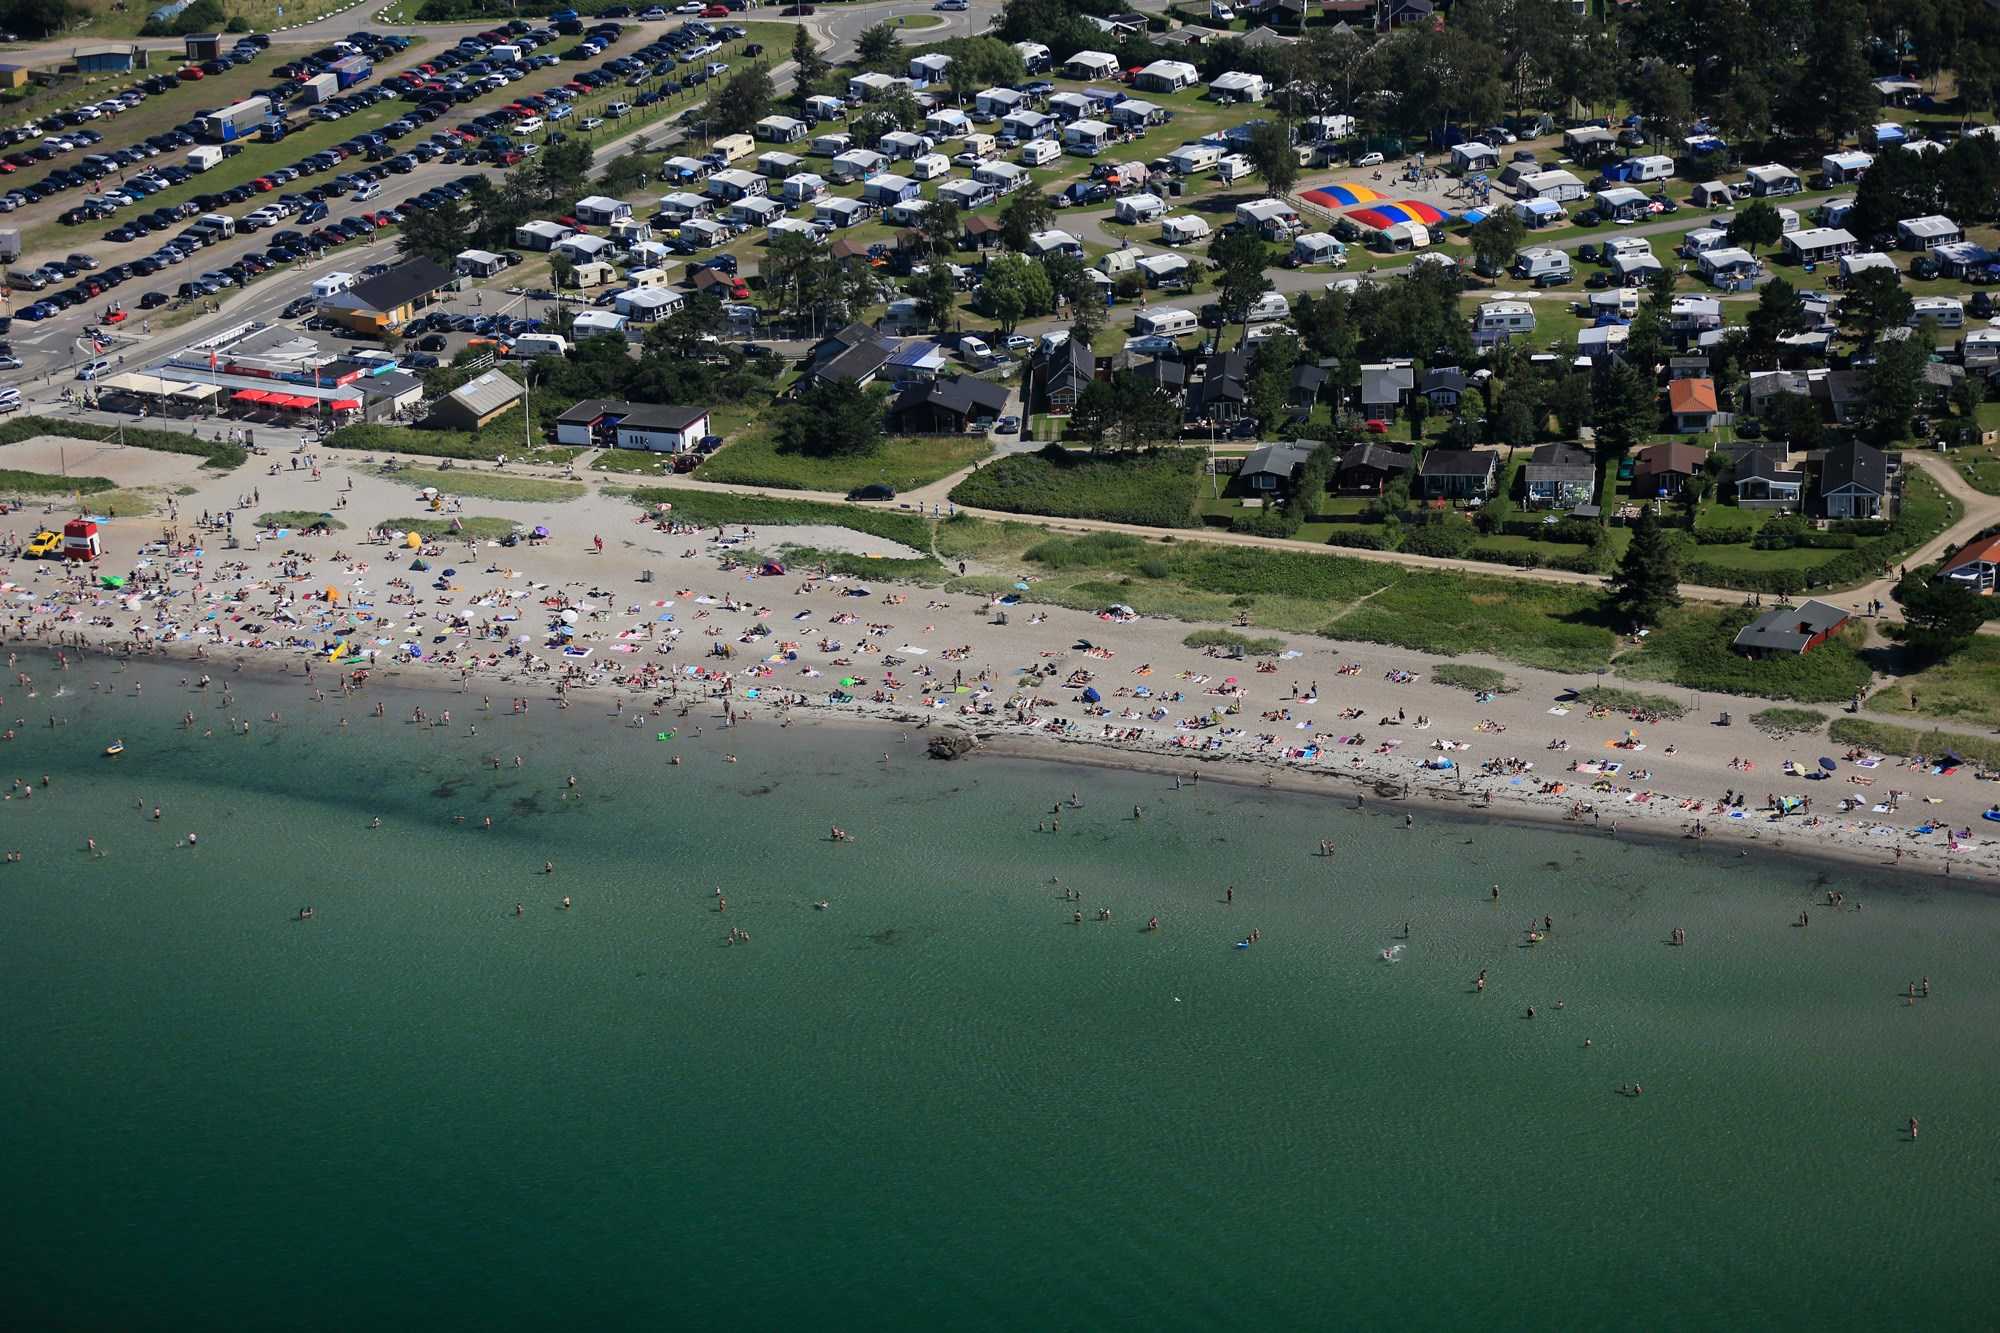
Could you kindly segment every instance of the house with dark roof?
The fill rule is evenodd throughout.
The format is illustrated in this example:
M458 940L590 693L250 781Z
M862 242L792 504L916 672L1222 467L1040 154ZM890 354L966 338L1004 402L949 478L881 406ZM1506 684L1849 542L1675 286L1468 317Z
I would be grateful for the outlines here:
M911 382L889 407L890 429L903 434L953 434L965 432L975 420L997 418L1004 413L1010 392L1003 386L970 376Z
M709 409L666 405L628 405L631 409L613 428L616 447L682 454L693 449L711 433Z
M1738 504L1747 508L1800 508L1805 482L1804 471L1789 465L1786 452L1782 447L1759 446L1736 450L1730 481L1732 492Z
M1821 464L1815 507L1824 517L1839 519L1870 519L1884 516L1889 489L1887 458L1882 452L1865 443L1847 442L1827 450Z
M1294 367L1290 391L1290 404L1300 416L1307 415L1318 402L1330 375L1326 368L1306 361Z
M1236 475L1237 488L1254 495L1275 495L1289 493L1298 479L1315 446L1308 442L1290 442L1263 445L1252 451L1244 460Z
M556 439L558 444L571 447L611 447L615 445L615 428L617 423L637 408L623 400L581 400L559 415L556 422Z
M1408 401L1415 385L1412 365L1406 361L1362 365L1359 401L1363 415L1370 419L1393 420Z
M1159 357L1133 364L1129 369L1130 374L1177 403L1183 403L1187 381L1187 368L1185 363L1173 357Z
M1633 471L1632 494L1640 498L1670 497L1678 495L1694 475L1702 469L1708 456L1707 450L1691 445L1670 443L1650 446L1637 452Z
M1334 478L1336 489L1349 493L1380 494L1390 482L1399 477L1411 474L1414 468L1414 456L1410 448L1383 443L1369 443L1354 444L1341 457L1335 468Z
M1424 455L1416 476L1414 489L1421 498L1449 500L1485 499L1491 496L1496 489L1499 455L1493 451L1431 448Z
M1816 600L1810 600L1798 607L1781 607L1765 614L1744 627L1734 638L1734 647L1752 657L1799 656L1822 644L1840 630L1849 620L1849 613L1836 606Z
M1595 493L1598 473L1597 463L1589 452L1568 444L1559 442L1541 445L1535 449L1522 470L1524 501L1531 507L1567 508L1591 502Z
M1827 405L1834 422L1841 424L1851 423L1862 415L1866 407L1866 390L1862 373L1854 370L1834 370L1812 380L1811 385L1815 398Z
M1089 346L1072 337L1051 348L1039 347L1031 364L1030 376L1042 403L1042 411L1067 415L1074 407L1077 399L1095 376L1095 359Z
M381 273L319 302L319 313L357 332L376 335L397 331L413 317L416 310L432 302L437 293L457 282L457 274L428 258L418 257L400 263Z
M897 350L897 342L864 324L850 324L821 340L811 350L797 385L802 387L824 380L847 380L865 386L873 381Z
M1469 384L1469 377L1457 366L1429 368L1418 391L1426 399L1432 411L1455 412Z

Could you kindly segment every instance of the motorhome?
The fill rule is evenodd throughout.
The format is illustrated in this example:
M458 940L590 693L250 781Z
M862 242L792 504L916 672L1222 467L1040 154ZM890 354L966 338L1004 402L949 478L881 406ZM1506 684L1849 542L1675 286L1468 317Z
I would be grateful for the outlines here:
M1176 337L1196 332L1200 328L1198 318L1194 312L1175 308L1163 308L1140 313L1135 320L1135 332L1141 336L1155 336Z

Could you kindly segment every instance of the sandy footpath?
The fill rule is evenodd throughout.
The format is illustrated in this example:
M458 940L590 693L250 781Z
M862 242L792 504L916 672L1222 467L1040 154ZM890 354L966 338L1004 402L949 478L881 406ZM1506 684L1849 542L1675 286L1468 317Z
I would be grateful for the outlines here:
M464 502L463 512L547 527L543 543L447 540L413 551L371 529L421 508L412 490L329 453L313 468L274 454L221 479L179 467L177 513L106 524L107 559L94 571L42 561L0 562L5 634L12 643L69 642L287 666L369 670L371 680L480 690L501 699L564 697L568 707L618 709L633 725L711 700L753 735L767 724L863 719L978 733L990 749L1324 791L1344 799L1406 799L1645 837L1689 837L1971 878L2000 878L2000 824L1981 819L2000 791L1966 769L1942 774L1898 756L1846 756L1821 738L1771 739L1746 724L1761 700L1688 696L1684 721L1658 721L1586 708L1568 696L1595 681L1499 664L1516 689L1491 698L1435 683L1429 655L1287 634L1282 655L1236 660L1184 646L1191 623L1101 616L790 569L767 574L743 557L832 540L825 530L663 530L624 499L596 492L563 503ZM348 527L329 536L256 534L254 515L276 510L327 511ZM3 520L22 534L44 519L33 508ZM875 539L845 534L864 553L899 555ZM117 457L99 455L91 470L120 480ZM161 456L125 450L150 478ZM224 530L200 528L202 515L234 517ZM97 585L103 573L131 576L118 590ZM1723 707L1736 725L1713 725Z

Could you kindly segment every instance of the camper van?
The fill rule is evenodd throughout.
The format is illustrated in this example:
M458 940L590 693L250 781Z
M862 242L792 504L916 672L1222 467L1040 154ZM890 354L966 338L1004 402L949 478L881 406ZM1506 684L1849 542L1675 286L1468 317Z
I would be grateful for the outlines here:
M1619 236L1608 239L1603 246L1604 261L1608 264L1617 258L1629 255L1633 256L1651 254L1650 243L1644 238L1633 236Z
M316 299L325 300L351 289L357 281L356 276L348 272L339 271L329 273L314 281L312 285L312 294Z
M1941 329L1956 329L1964 326L1965 316L1962 303L1957 298L1932 296L1917 298L1913 304L1913 310L1906 322L1912 327L1919 327L1926 320L1931 320Z
M1225 183L1230 183L1253 174L1255 169L1247 157L1239 153L1230 153L1220 158L1215 165L1216 176Z
M230 238L236 234L236 223L233 217L219 213L202 214L193 225L195 229L211 233L211 243L217 238Z
M513 344L507 354L516 358L533 358L546 355L567 355L568 341L560 335L544 333L529 333L521 336Z
M1573 274L1569 253L1558 249L1538 247L1519 252L1512 268L1516 277L1533 281L1568 281Z
M739 134L718 136L713 143L713 151L721 155L725 163L732 163L755 151L755 140L750 134Z
M979 337L967 335L961 338L958 345L958 352L961 358L973 367L983 367L993 362L994 356L988 345Z
M1259 298L1250 308L1245 317L1246 324L1264 323L1286 319L1290 313L1290 309L1287 299L1281 293L1269 292Z
M1049 139L1036 139L1023 144L1019 151L1019 161L1024 165L1031 167L1039 167L1060 159L1063 154L1060 143Z
M1172 308L1163 308L1141 313L1135 319L1135 332L1141 336L1176 337L1196 332L1199 327L1199 320L1192 311Z

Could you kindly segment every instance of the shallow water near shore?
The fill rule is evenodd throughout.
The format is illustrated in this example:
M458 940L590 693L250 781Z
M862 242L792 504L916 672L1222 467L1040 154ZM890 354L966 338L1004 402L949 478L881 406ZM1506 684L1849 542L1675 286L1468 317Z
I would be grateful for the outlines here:
M476 695L311 703L303 686L233 678L235 706L179 689L182 668L90 665L0 693L25 733L0 751L0 771L52 785L0 804L0 845L26 853L0 877L1 1147L11 1259L0 1293L13 1325L141 1328L647 1324L1133 1328L1323 1324L1970 1324L1991 1318L1986 1237L2000 1221L1988 1070L2000 1002L2000 901L1923 881L1471 820L1344 801L1007 758L938 764L895 728L719 727L709 712L629 728L597 706L480 714ZM407 723L411 702L454 710L451 729ZM1928 974L1933 998L1906 1005L1905 984ZM1824 907L1829 885L1865 911Z

